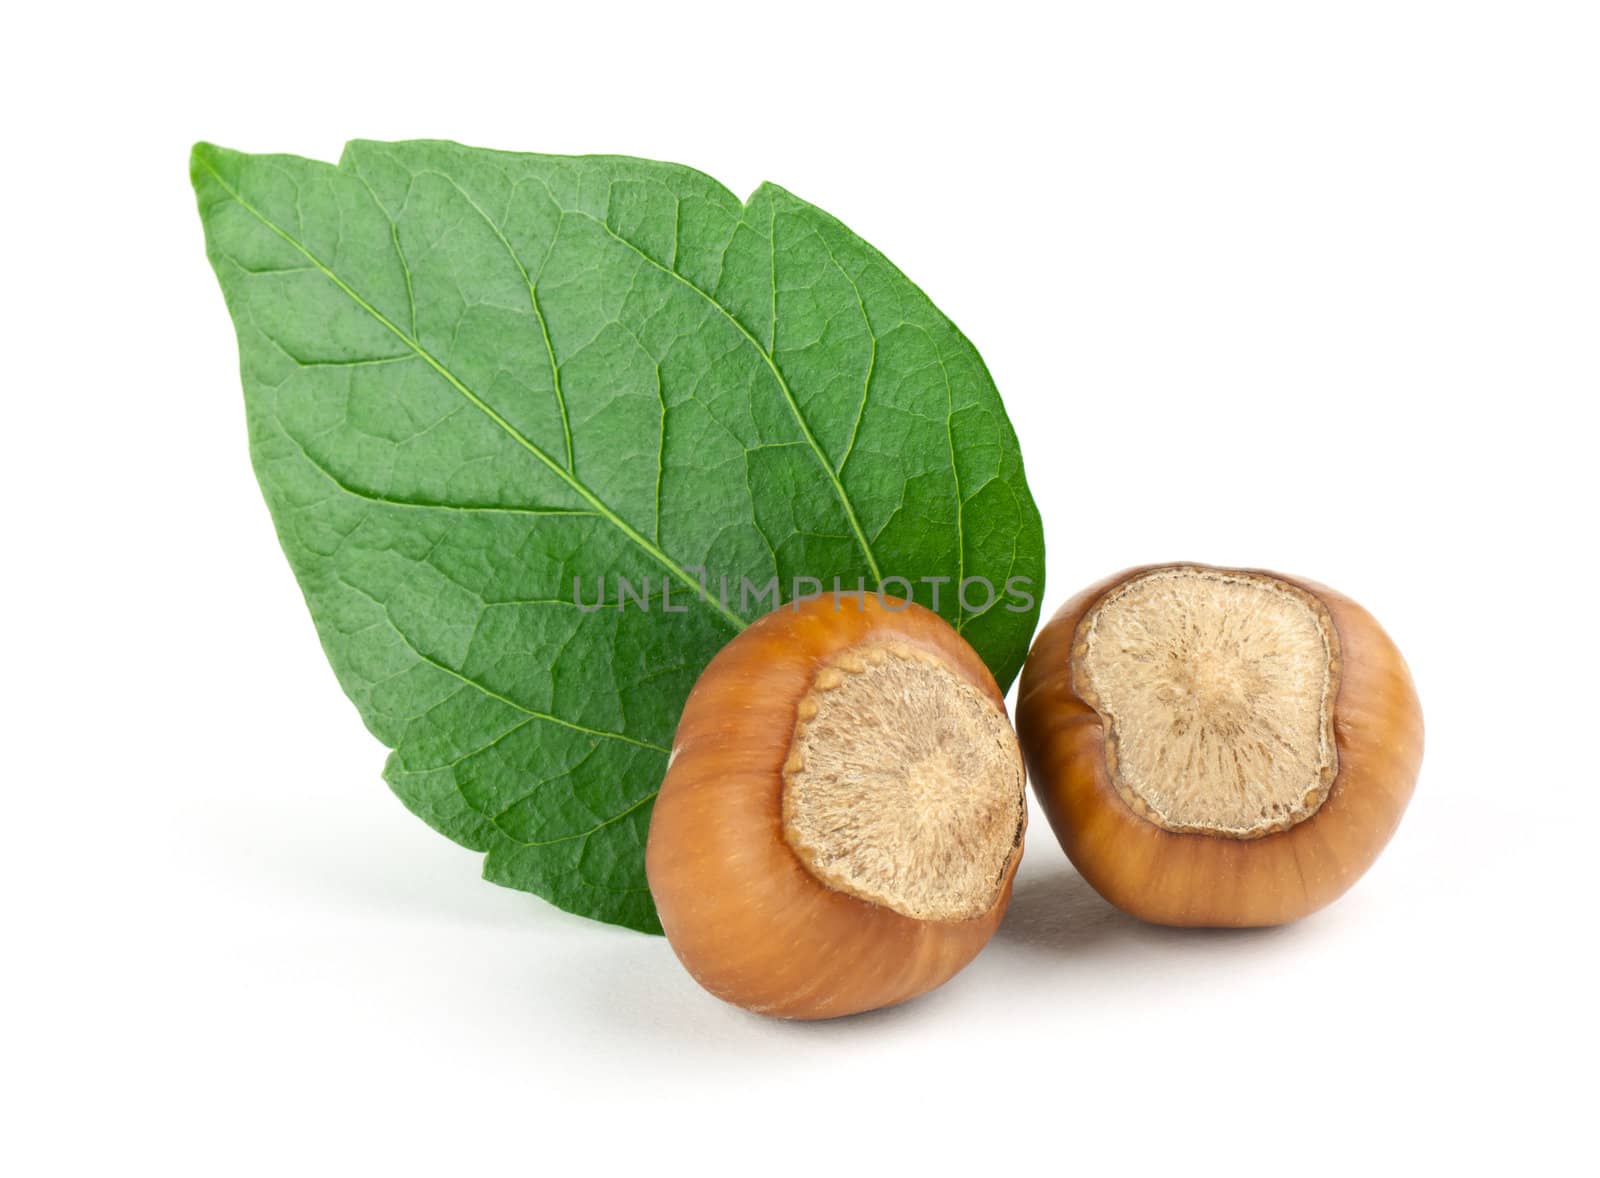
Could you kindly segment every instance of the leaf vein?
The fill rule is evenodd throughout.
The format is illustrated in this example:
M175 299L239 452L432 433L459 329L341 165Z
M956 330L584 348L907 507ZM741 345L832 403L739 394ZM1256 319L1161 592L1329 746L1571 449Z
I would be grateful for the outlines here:
M387 603L344 577L335 575L340 584L371 601L382 610L390 627L403 644L421 661L492 699L535 719L601 739L608 739L667 754L671 751L664 746L620 733L590 727L541 710L531 708L495 690L486 684L424 652L404 629L397 624Z
M513 440L536 458L594 507L599 514L695 591L737 630L743 628L744 620L710 596L678 563L624 520L571 472L563 468L555 459L520 432L501 414L485 401L430 352L380 311L291 234L258 210L224 179L208 161L200 160L201 164L228 195L267 228L304 256L340 290L384 327L408 345L453 388L482 412Z
M495 236L519 272L528 291L531 306L540 331L552 374L553 390L563 427L567 470L574 470L573 436L562 384L561 370L555 354L547 320L538 296L537 285L499 225L490 216L454 179L440 172L429 170L418 175L431 175L443 181L456 191L478 215Z
M874 578L881 580L882 575L870 543L861 525L853 504L835 470L824 454L790 387L769 351L732 312L711 294L677 271L665 266L637 245L617 233L602 220L586 212L573 210L574 214L588 219L614 240L636 254L648 264L675 279L697 294L729 321L746 340L765 364L783 396L804 438L829 480Z

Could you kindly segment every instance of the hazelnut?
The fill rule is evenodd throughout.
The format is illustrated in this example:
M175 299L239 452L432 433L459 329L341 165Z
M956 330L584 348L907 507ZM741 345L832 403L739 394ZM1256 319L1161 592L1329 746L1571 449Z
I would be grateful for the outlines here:
M1321 585L1269 572L1179 564L1127 570L1083 592L1063 606L1039 633L1023 671L1017 708L1018 729L1034 788L1060 843L1083 877L1113 904L1149 922L1185 926L1262 926L1295 920L1337 899L1366 871L1393 834L1413 791L1423 752L1423 727L1419 703L1404 658L1373 617L1353 601Z
M749 1010L802 1020L835 1017L898 1003L938 986L966 965L988 941L1004 913L1021 853L1026 816L1023 761L996 683L977 653L939 616L915 604L869 594L831 594L776 609L737 635L706 667L686 702L652 818L646 856L648 880L667 939L689 972L712 994Z

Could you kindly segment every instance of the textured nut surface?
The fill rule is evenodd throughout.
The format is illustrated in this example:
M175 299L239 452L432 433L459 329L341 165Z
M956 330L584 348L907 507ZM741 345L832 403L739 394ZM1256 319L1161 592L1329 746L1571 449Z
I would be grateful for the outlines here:
M1038 635L1021 678L1017 727L1036 793L1062 846L1085 879L1114 904L1146 920L1173 925L1253 926L1285 923L1337 899L1368 868L1392 836L1414 788L1424 746L1421 711L1405 660L1377 622L1355 602L1319 584L1263 571L1169 565L1127 570L1084 591L1063 606ZM1175 600L1152 594L1124 620L1123 641L1095 665L1093 627L1124 587L1163 583L1180 588ZM1130 773L1127 734L1112 731L1131 719L1145 745ZM1270 758L1255 748L1261 741L1282 742ZM1181 601L1200 585L1209 602ZM1254 693L1269 697L1258 710L1247 707ZM1316 636L1325 618L1326 642Z
M1168 830L1249 838L1291 827L1313 814L1326 798L1338 768L1332 716L1339 683L1339 641L1329 612L1315 596L1274 576L1175 565L1131 577L1101 596L1078 624L1072 654L1073 688L1106 722L1106 765L1120 796L1135 812Z
M1020 856L1025 809L1021 760L996 684L972 648L932 612L901 602L888 609L874 595L829 595L779 609L749 626L709 663L685 705L666 778L655 804L647 851L648 878L669 942L690 973L713 994L750 1010L792 1018L830 1018L899 1002L939 985L977 955L1002 917Z
M868 640L827 661L801 704L783 782L784 835L815 878L836 889L916 919L967 920L991 909L1013 864L1025 817L1022 756L1004 710L931 651L896 640Z

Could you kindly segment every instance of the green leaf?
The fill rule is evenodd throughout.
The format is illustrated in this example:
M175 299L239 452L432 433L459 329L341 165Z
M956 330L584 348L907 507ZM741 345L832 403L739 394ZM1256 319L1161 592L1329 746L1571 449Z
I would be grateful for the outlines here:
M196 146L191 169L211 259L236 326L255 471L333 668L372 732L393 750L384 776L406 805L451 839L486 853L486 878L537 893L571 912L659 932L642 865L649 815L683 701L703 665L744 623L774 604L739 591L777 579L787 600L798 576L851 587L900 576L970 640L1005 687L1023 661L1043 586L1043 539L1014 436L988 374L973 347L901 272L833 217L770 184L742 203L712 179L682 166L618 157L559 157L491 152L441 142L351 143L339 165ZM980 585L959 605L954 583L973 576L1016 591L989 604ZM616 576L651 587L649 609L616 601Z

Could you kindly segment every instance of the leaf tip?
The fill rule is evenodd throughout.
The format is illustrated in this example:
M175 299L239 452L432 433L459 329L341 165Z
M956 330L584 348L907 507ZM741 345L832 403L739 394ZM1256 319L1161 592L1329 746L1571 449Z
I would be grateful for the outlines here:
M199 192L206 183L220 179L228 156L238 154L203 140L195 143L191 149L189 159L189 173L192 186Z

